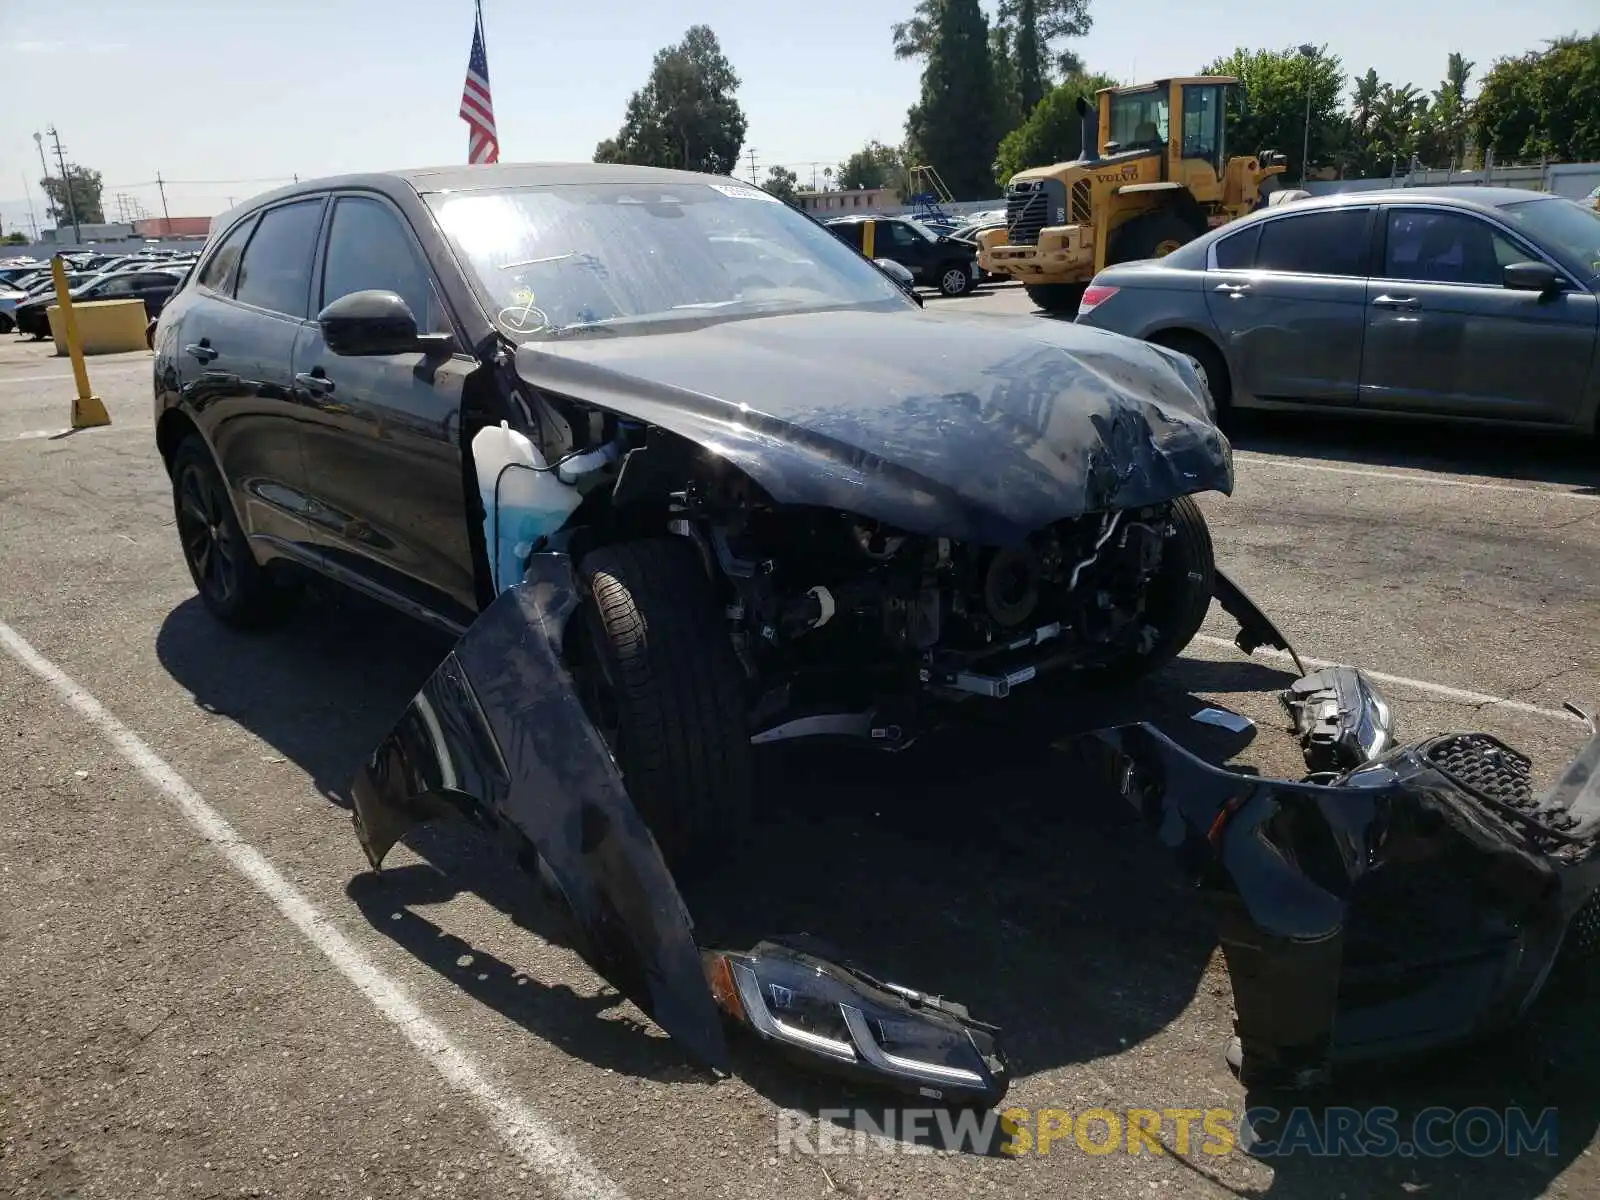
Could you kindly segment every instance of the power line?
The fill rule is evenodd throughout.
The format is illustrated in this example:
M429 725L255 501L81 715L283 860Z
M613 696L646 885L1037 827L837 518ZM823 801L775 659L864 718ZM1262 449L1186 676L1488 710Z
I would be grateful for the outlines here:
M747 149L747 155L749 160L750 180L753 185L758 185L756 158L756 150L753 146Z

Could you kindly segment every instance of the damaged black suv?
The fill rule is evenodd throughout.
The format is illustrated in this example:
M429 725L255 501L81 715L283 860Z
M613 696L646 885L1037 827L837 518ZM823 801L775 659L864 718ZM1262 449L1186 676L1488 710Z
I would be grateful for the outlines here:
M1216 586L1211 541L1194 493L1232 490L1231 456L1192 364L1169 351L1074 326L923 310L875 266L766 193L724 178L639 168L589 166L450 169L326 180L271 193L220 219L205 257L156 329L157 438L172 475L182 549L207 608L230 624L259 625L284 610L295 566L333 577L459 635L546 555L569 561L581 617L562 641L563 663L668 858L679 858L737 825L748 810L751 744L826 734L904 746L934 711L971 697L997 698L1047 670L1075 671L1086 681L1137 678L1174 658L1197 632Z
M750 811L752 746L801 737L845 737L895 749L967 705L997 701L1049 671L1082 688L1139 678L1166 664L1192 640L1213 598L1240 623L1240 649L1289 644L1216 565L1196 494L1232 491L1232 457L1194 364L1170 351L1099 331L1026 318L924 310L881 270L766 192L723 178L612 165L456 168L328 179L270 193L220 218L199 266L165 308L155 333L156 441L171 477L181 548L207 609L232 626L262 626L284 611L305 571L349 585L460 637L352 785L356 833L374 870L408 829L433 817L468 820L499 840L574 916L585 958L704 1063L725 1066L724 1018L812 1064L952 1103L998 1104L1008 1076L995 1031L949 1000L880 981L813 945L769 940L740 953L699 946L668 865L717 846ZM1223 907L1222 939L1234 985L1244 1075L1305 1084L1340 1062L1453 1041L1515 1019L1539 991L1560 950L1600 951L1600 738L1592 739L1549 793L1534 795L1527 759L1481 733L1397 745L1389 706L1360 672L1339 668L1303 678L1286 693L1311 771L1302 781L1266 780L1202 763L1149 725L1112 728L1080 743Z

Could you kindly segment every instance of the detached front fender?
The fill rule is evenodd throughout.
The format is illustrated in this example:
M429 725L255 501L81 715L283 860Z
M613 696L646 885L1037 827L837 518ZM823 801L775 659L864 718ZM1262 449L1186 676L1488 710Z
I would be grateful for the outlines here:
M561 654L567 626L582 597L570 557L562 553L534 554L522 581L501 594L471 626L356 777L353 788L355 830L375 871L397 840L418 823L440 817L463 818L499 837L526 866L534 855L564 895L580 935L580 950L592 966L702 1062L726 1070L727 1046L692 934L689 916L650 832L629 798L615 762L582 707Z

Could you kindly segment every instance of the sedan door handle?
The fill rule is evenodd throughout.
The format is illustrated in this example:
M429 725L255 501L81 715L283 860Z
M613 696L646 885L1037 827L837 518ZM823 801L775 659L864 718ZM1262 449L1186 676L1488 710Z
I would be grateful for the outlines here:
M334 391L335 387L334 381L328 379L322 369L318 367L309 372L302 372L295 375L295 383L306 391L313 395L325 395Z
M1415 297L1403 296L1380 295L1371 301L1373 307L1396 310L1420 310L1420 303Z
M184 347L185 353L203 363L208 363L214 360L219 356L219 352L211 347L208 339L202 339L199 343L189 344Z
M1250 284L1246 283L1237 284L1221 283L1215 288L1216 292L1236 297L1242 296L1249 292Z

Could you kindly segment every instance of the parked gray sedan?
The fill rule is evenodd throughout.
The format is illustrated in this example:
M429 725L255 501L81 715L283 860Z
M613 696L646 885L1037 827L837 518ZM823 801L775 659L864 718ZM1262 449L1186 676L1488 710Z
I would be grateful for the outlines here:
M1388 190L1310 198L1259 212L1201 237L1163 258L1113 266L1099 273L1085 292L1076 321L1180 349L1200 363L1219 408L1301 408L1498 421L1595 431L1600 399L1600 214L1568 199L1513 189L1467 187Z

